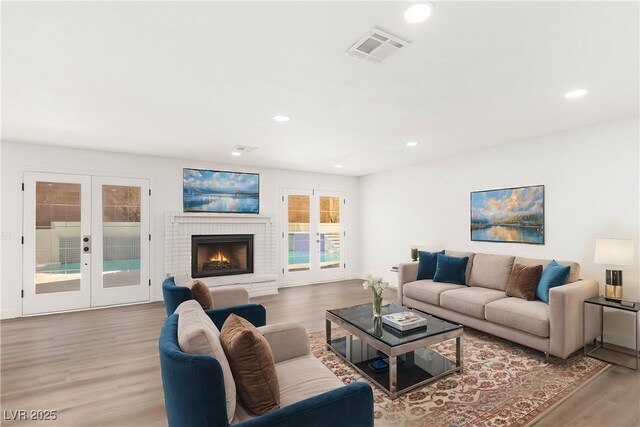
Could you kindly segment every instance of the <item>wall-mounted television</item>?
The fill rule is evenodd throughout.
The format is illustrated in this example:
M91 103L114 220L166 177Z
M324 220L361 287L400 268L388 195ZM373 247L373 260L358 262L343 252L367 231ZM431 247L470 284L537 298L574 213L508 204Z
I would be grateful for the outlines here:
M183 168L183 212L190 212L228 213L259 214L259 174L253 173L233 172L185 168Z

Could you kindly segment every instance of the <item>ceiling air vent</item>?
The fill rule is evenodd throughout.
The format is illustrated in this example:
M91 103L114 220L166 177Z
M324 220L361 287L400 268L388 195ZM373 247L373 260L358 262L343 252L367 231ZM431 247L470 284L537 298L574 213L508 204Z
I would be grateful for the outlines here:
M409 42L374 27L370 30L368 34L359 40L351 47L346 52L347 55L374 63L380 63L395 52L409 45Z
M257 149L257 147L251 146L241 145L237 145L236 147L235 145L234 151L241 153L246 153L251 152Z

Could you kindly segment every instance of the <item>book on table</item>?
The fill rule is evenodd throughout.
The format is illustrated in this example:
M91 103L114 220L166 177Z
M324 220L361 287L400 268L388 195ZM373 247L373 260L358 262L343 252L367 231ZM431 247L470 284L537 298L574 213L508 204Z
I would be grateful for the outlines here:
M406 331L417 328L423 327L427 325L427 320L420 316L410 311L406 311L404 312L387 314L382 316L382 322L387 325L392 327L400 331Z

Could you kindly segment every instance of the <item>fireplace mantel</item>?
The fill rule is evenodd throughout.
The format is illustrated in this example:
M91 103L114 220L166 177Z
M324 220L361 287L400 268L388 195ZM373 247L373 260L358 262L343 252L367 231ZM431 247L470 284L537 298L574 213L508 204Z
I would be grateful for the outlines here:
M184 283L192 280L191 273L191 236L195 235L216 234L254 234L254 258L253 273L224 276L199 278L206 284L211 287L233 285L241 285L245 287L251 296L265 295L277 293L276 254L275 226L271 215L185 213L179 212L166 212L165 217L165 275L173 275L178 283Z

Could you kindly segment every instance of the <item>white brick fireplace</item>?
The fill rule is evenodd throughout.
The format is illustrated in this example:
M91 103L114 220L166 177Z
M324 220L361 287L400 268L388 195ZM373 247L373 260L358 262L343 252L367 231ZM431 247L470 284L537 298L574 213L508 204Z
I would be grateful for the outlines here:
M166 212L165 217L165 274L175 276L177 283L184 283L191 280L191 236L196 235L253 234L254 238L253 244L254 256L253 273L213 277L206 277L199 279L211 287L230 285L240 285L245 287L251 296L276 294L278 287L276 269L276 245L275 234L276 230L270 215L238 215L200 214L176 212Z

